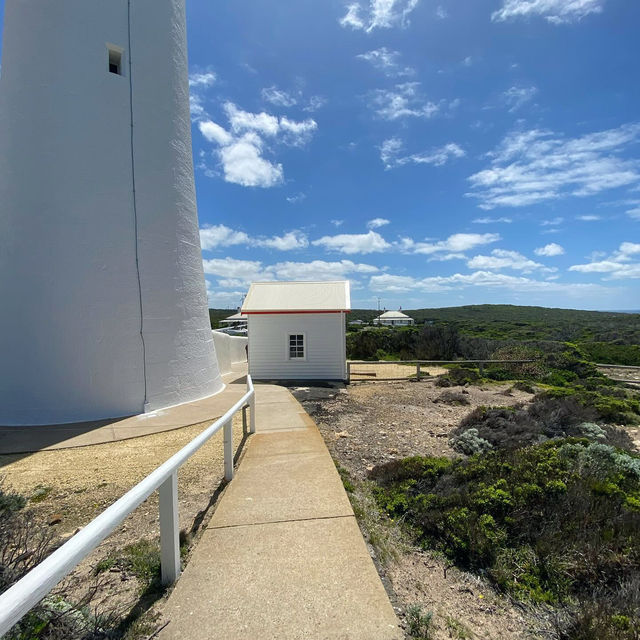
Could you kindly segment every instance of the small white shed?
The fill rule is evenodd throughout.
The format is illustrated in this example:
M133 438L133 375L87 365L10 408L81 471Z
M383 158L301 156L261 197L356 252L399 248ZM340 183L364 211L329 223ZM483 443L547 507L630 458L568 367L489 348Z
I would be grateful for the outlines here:
M346 380L346 343L345 314L350 311L350 290L348 281L332 281L328 282L252 282L241 311L248 316L249 358L249 372L254 379L272 380L301 379Z

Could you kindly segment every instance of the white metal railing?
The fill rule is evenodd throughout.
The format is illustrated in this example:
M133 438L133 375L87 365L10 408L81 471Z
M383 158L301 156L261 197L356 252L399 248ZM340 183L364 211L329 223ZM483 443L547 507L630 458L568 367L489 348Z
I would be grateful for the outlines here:
M232 418L242 409L243 425L246 431L246 406L250 409L250 433L255 433L255 393L251 377L247 374L247 392L219 419L109 507L0 596L0 638L64 578L93 550L133 511L155 491L159 490L159 512L161 543L161 573L163 585L173 583L180 575L179 527L177 470L215 434L222 428L224 429L224 477L229 482L233 477L233 443Z

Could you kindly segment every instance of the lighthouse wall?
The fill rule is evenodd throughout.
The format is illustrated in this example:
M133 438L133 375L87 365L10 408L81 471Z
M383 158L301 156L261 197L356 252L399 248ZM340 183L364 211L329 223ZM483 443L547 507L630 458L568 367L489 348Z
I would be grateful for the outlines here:
M131 0L78 0L6 2L0 87L0 413L0 424L47 424L131 415L204 397L222 389L210 330L198 234L190 139L184 0ZM121 53L120 74L110 73L108 46Z

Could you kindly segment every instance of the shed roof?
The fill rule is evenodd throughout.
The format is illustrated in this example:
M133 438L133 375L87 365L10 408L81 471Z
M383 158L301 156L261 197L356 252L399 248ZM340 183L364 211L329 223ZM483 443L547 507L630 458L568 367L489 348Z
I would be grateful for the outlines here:
M239 312L219 321L222 323L227 322L234 322L245 321L247 320L247 316Z
M260 282L252 283L243 304L241 313L277 313L349 311L351 307L349 281L300 282L293 282Z
M409 319L411 317L399 311L388 311L378 316L378 319Z

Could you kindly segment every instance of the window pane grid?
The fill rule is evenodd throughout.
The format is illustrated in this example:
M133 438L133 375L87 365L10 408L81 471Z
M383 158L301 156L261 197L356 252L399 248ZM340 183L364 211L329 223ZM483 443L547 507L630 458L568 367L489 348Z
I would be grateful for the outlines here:
M301 334L290 334L289 337L289 357L292 359L304 358L304 336Z

